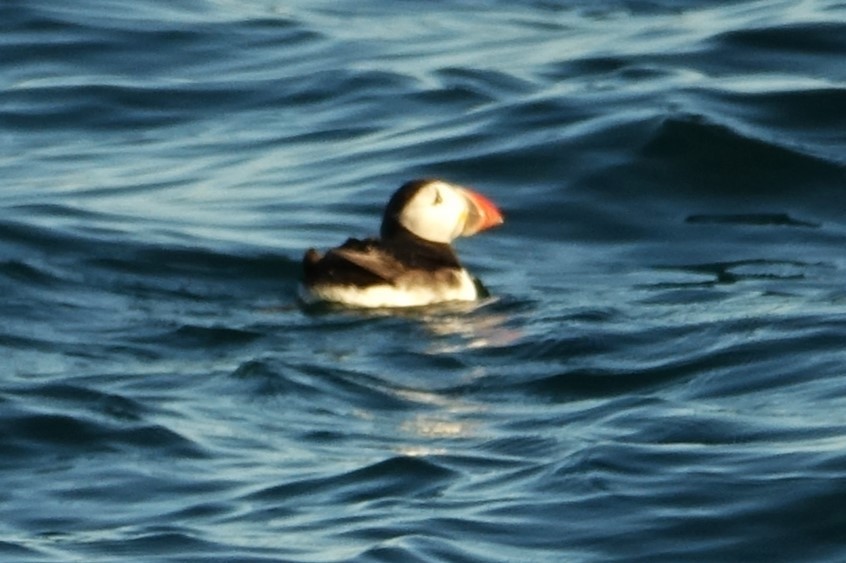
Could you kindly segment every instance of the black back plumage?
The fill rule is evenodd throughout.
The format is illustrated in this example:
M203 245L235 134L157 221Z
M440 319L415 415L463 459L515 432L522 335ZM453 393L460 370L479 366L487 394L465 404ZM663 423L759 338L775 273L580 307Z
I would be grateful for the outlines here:
M411 271L434 272L445 269L461 269L460 262L449 244L431 242L416 236L400 224L399 217L402 210L419 189L432 180L426 179L407 181L392 196L385 209L380 229L380 238L358 239L350 238L345 243L321 256L315 249L309 249L303 259L305 285L326 284L343 284L364 287L386 283L393 284L399 276Z

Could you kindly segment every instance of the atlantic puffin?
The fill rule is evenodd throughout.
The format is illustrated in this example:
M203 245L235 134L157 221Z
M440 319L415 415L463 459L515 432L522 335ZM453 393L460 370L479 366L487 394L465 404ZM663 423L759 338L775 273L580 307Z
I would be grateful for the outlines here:
M322 302L335 303L353 307L378 308L413 307L456 301L474 301L486 295L484 288L460 263L450 244L458 236L469 236L503 223L502 213L489 199L467 188L436 179L417 179L405 183L392 195L384 211L379 238L356 239L352 238L322 255L311 247L303 257L303 281L300 287L300 298L307 304Z

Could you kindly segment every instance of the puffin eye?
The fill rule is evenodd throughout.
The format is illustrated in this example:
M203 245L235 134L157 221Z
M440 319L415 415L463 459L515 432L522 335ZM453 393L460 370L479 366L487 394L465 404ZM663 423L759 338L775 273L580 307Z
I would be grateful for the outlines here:
M443 201L440 191L436 190L436 194L434 202L434 205L440 205L442 202Z

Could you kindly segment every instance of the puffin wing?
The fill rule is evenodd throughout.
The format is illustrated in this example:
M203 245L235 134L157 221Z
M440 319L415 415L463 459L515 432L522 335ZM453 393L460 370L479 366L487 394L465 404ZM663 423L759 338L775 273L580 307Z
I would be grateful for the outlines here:
M327 256L346 261L384 280L389 283L394 284L397 279L406 269L401 262L389 254L371 246L364 249L345 245L327 252Z

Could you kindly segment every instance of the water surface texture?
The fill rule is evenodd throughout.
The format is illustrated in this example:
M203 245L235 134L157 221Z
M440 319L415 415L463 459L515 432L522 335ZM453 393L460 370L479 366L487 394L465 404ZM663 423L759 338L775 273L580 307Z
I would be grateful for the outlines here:
M2 561L502 561L843 561L846 554L846 6L843 1L413 1L5 0L0 6L0 555ZM458 243L460 257L494 294L483 303L390 313L303 309L295 299L302 252L375 233L386 198L405 180L432 175L474 187L503 207L504 227Z

